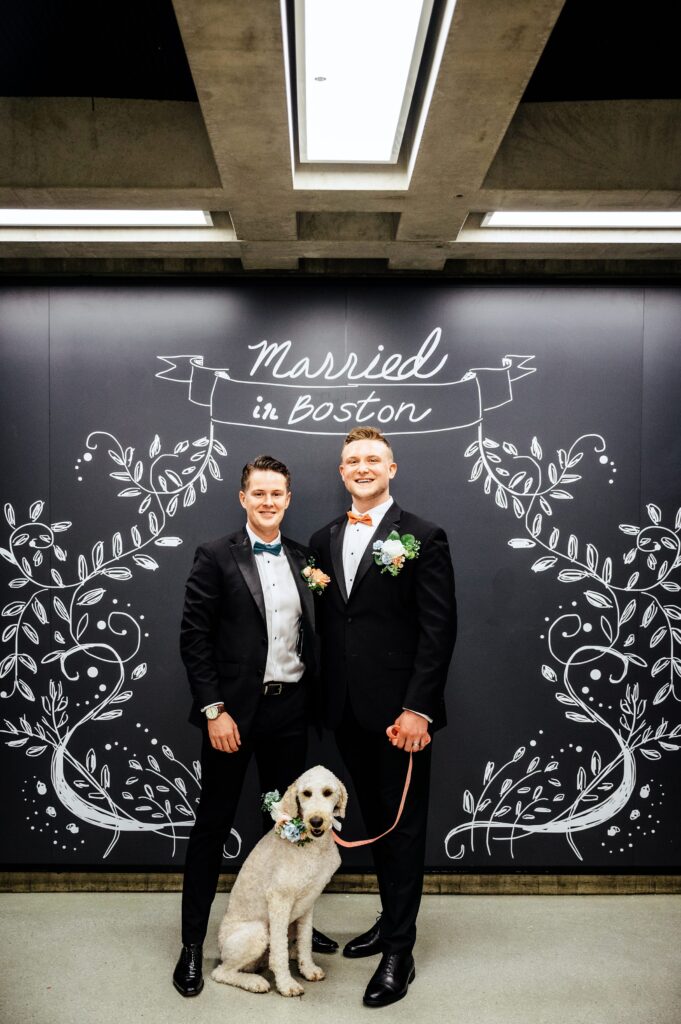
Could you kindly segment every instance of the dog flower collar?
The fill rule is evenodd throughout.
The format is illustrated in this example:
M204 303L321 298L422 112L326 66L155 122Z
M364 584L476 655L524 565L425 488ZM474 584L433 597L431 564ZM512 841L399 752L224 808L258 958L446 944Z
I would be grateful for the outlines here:
M284 814L279 810L280 794L275 789L264 794L262 800L262 810L270 814L275 822L274 832L280 837L297 846L303 846L313 841L312 837L308 835L306 826L302 819Z

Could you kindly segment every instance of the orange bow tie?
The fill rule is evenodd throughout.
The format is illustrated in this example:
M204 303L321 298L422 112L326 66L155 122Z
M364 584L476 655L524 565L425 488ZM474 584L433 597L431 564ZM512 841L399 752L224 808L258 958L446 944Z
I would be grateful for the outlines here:
M362 515L358 515L353 511L351 510L347 512L348 519L351 524L361 523L369 526L373 525L371 517L369 513L366 513Z

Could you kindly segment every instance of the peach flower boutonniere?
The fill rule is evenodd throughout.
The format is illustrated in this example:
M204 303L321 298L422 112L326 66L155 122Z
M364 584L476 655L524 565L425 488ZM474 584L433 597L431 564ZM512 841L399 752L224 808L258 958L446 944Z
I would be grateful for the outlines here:
M310 557L307 564L301 573L308 587L313 593L318 594L323 593L327 586L331 582L331 578L320 569L315 566L315 561L314 557Z

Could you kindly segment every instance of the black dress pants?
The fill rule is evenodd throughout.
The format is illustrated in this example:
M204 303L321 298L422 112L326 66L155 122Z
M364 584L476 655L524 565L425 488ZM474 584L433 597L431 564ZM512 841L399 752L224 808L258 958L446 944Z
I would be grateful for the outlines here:
M250 758L255 756L261 792L278 789L282 796L287 787L304 771L307 739L307 720L304 687L299 684L285 687L280 695L262 696L251 731L236 754L215 750L211 745L204 725L201 757L202 789L194 826L189 837L185 863L182 903L182 940L184 944L204 942L211 906L216 892L222 860L224 843L228 840ZM259 814L259 808L253 807L253 814ZM273 824L269 819L267 829Z
M431 760L430 745L414 756L412 779L400 822L391 833L370 846L374 858L382 905L380 928L381 950L385 953L412 950L416 936L416 920L422 894ZM381 834L393 824L399 808L408 766L408 754L392 746L385 733L368 732L358 722L347 699L343 720L336 731L337 743L354 785L367 832L370 838Z

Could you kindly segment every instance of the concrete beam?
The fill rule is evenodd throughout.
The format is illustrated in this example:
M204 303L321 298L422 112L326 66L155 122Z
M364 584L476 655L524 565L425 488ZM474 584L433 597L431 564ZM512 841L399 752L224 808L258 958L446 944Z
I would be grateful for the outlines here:
M298 256L294 255L284 255L279 253L279 245L275 243L277 251L273 251L272 245L253 243L248 243L241 246L241 261L244 270L249 271L271 270L280 271L296 271L299 266Z
M35 189L178 189L215 188L220 182L198 105L186 102L51 97L47 98L0 98L0 187L13 190Z
M469 212L469 205L461 205L456 198L452 199L441 195L438 205L430 201L413 202L409 201L409 205L402 213L397 232L397 239L403 241L421 241L430 240L451 241L455 240Z
M205 124L224 189L249 208L261 210L266 217L277 209L278 201L292 193L292 179L280 4L267 0L175 0L174 6Z
M511 4L506 0L458 0L454 13L409 187L409 200L397 236L402 239L455 238L467 210L462 211L455 203L480 187L517 108L525 88L563 5L563 0L520 0Z
M403 271L426 271L436 273L441 272L444 268L447 257L446 252L439 256L433 256L429 254L421 254L417 252L411 254L403 254L392 256L387 263L390 270Z
M681 99L666 100L630 100L571 103L529 103L520 105L484 182L485 189L562 190L677 190L681 189Z

